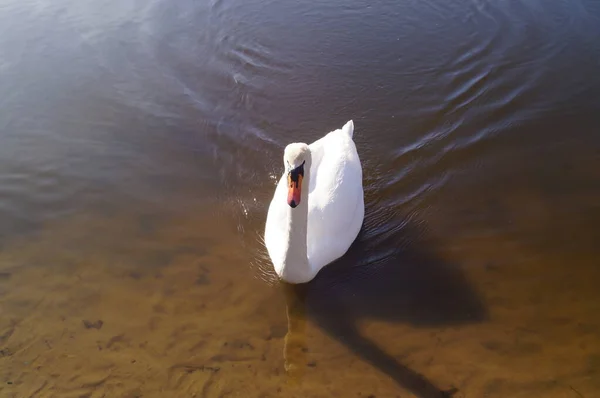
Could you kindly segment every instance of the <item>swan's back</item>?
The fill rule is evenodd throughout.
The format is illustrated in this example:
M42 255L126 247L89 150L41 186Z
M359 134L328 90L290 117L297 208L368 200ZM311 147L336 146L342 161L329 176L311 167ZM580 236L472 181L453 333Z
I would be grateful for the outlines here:
M340 257L346 252L360 231L364 217L364 204L362 178L362 168L353 138L353 122L349 121L343 128L331 132L309 145L312 156L312 163L310 173L310 181L307 240L308 260L312 267L320 268Z

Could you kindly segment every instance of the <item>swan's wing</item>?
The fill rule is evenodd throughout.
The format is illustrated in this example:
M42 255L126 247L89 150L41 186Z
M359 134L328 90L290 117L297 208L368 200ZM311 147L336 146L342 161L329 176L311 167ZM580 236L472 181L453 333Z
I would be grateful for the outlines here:
M315 150L320 151L318 166L311 166L308 227L308 255L310 263L315 266L323 266L343 255L354 240L360 229L364 215L364 208L362 178L362 169L355 145L350 135L342 129L334 131L311 145L311 154L313 150L312 145L318 143Z
M354 125L351 119L340 129L335 130L327 134L309 145L311 153L311 158L312 162L310 171L311 175L309 194L318 186L323 187L323 184L316 184L319 180L319 175L318 171L321 166L322 161L327 155L327 160L331 160L343 155L344 148L350 143L351 147L350 150L356 154L356 148L352 140L354 129Z

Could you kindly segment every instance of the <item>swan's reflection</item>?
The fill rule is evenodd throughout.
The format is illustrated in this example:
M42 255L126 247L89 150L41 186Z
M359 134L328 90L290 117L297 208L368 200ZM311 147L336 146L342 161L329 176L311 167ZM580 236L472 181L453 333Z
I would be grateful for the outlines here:
M292 383L296 383L304 374L306 369L308 348L306 342L306 313L304 300L298 295L296 287L282 283L286 304L286 310L288 329L284 339L284 348L283 353L285 369Z

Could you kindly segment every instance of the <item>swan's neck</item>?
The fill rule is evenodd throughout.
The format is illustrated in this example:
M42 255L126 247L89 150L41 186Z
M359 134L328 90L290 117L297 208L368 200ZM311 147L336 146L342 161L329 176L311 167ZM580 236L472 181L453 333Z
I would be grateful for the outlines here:
M305 165L301 193L301 199L299 205L293 209L289 206L286 206L286 223L287 227L285 239L286 248L281 278L290 283L303 283L308 281L314 277L313 272L308 261L307 252L308 198L310 183L310 163L308 160Z

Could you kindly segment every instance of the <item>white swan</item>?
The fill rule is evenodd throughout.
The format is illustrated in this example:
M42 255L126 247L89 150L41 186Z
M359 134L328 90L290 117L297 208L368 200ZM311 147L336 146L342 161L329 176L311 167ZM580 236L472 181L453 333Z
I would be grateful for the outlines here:
M311 281L323 267L345 254L359 233L364 217L364 196L362 180L362 168L353 138L354 125L351 119L342 128L331 132L309 145L302 143L291 143L285 149L283 158L285 170L278 184L268 210L264 236L265 245L278 276L287 283L303 283Z

